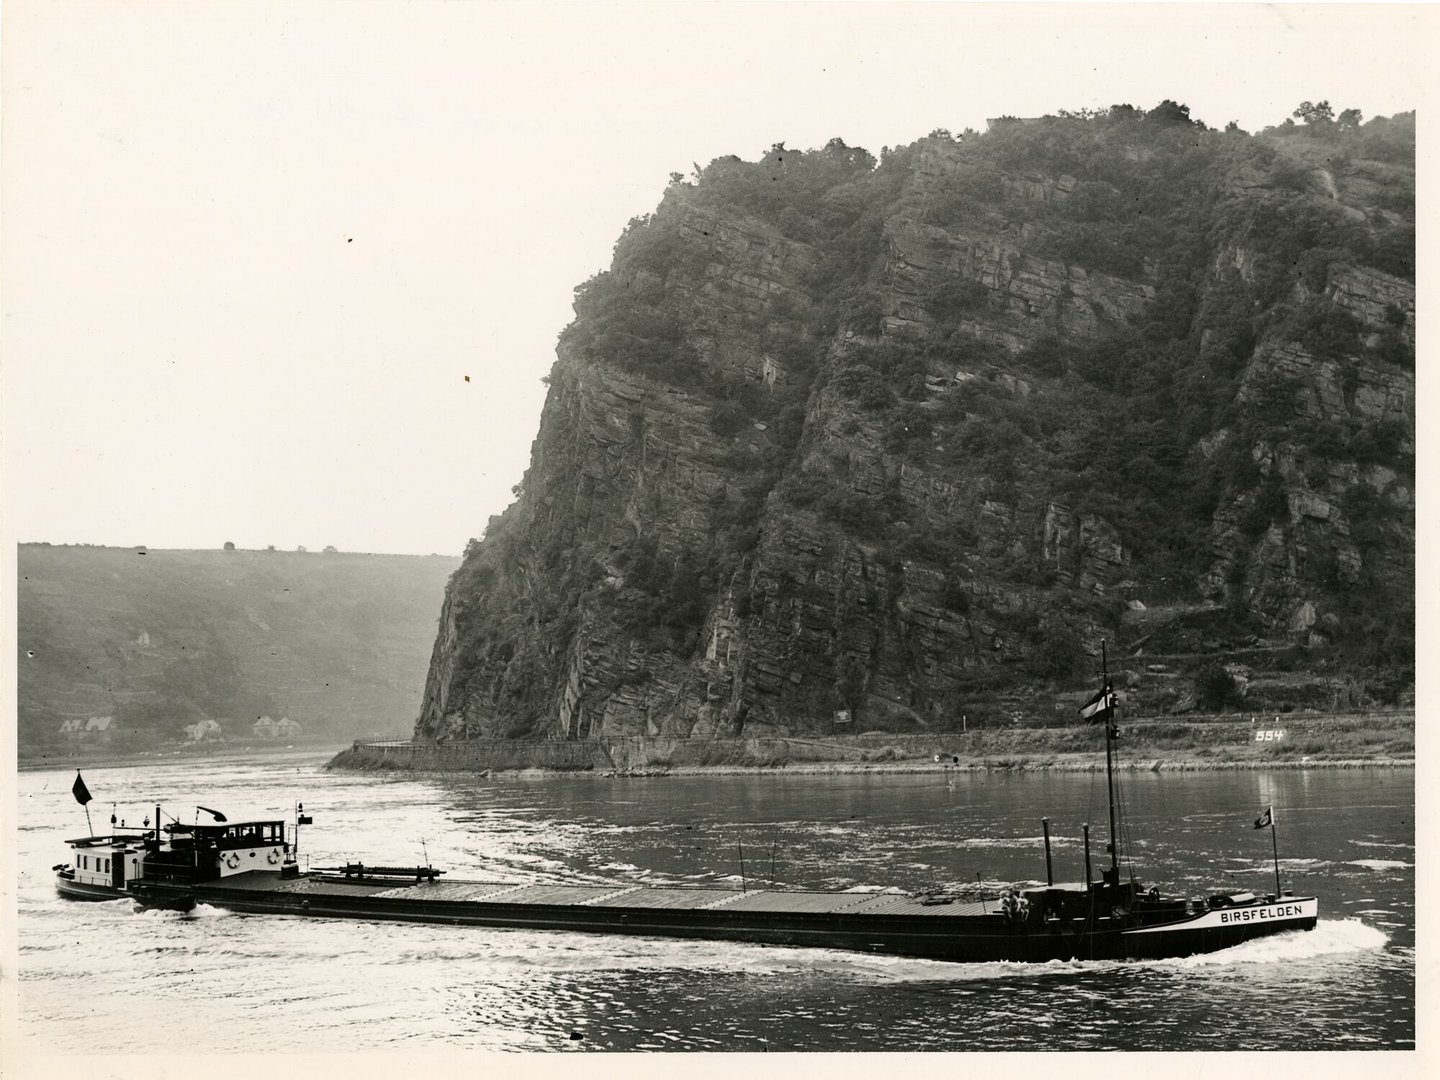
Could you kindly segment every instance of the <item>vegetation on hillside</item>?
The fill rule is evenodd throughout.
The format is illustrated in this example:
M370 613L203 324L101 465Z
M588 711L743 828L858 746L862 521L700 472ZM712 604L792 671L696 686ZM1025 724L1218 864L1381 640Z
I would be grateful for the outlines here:
M18 551L18 743L22 757L69 751L130 751L194 741L243 746L255 743L254 725L261 716L295 721L301 740L342 741L379 732L401 734L416 715L445 577L458 565L455 558L264 551L167 551L22 543Z

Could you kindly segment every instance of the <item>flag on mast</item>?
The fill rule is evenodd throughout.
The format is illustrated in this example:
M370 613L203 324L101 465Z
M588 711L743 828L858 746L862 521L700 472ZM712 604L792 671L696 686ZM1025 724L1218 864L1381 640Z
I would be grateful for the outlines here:
M79 770L77 768L77 776L72 787L72 793L79 804L83 806L92 800L92 796L84 782Z
M1115 695L1108 686L1093 696L1078 710L1080 717L1093 723L1101 723L1108 719L1115 706Z
M1266 810L1255 820L1254 827L1257 830L1272 827L1274 823L1274 818L1273 807L1267 806Z

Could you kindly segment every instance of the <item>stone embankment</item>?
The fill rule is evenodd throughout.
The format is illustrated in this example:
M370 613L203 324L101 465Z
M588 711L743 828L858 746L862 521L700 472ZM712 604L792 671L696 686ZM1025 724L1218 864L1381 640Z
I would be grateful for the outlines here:
M583 772L613 775L645 775L769 771L818 772L968 770L1041 770L1087 771L1104 768L1101 729L1085 726L1059 727L1021 727L919 735L875 733L861 735L775 736L728 738L623 737L588 740L478 740L441 743L359 741L331 761L330 768L364 771L456 772L472 773ZM1118 747L1120 768L1130 770L1308 767L1414 766L1414 714L1406 711L1365 714L1252 716L1122 721Z

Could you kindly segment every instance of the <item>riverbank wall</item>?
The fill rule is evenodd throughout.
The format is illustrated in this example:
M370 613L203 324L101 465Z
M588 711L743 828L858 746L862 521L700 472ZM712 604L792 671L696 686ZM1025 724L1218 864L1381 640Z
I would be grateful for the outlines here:
M798 771L926 770L939 768L1084 770L1104 767L1103 729L1094 726L1076 725L1061 727L1019 727L930 734L871 733L842 736L762 736L731 738L622 737L581 740L480 740L433 743L410 741L358 741L330 761L330 768L360 771L450 772L470 773L587 772L623 775L788 769ZM1120 723L1117 765L1126 769L1314 767L1415 763L1415 721L1413 712L1137 720Z

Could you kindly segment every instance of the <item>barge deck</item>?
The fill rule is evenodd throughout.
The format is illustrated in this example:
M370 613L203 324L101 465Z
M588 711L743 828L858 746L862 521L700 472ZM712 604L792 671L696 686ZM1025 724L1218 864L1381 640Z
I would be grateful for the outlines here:
M137 881L131 889L148 906L187 908L201 902L243 913L382 920L559 931L733 940L775 945L826 948L964 962L1150 958L1211 951L1280 930L1314 928L1317 912L1315 899L1236 897L1234 909L1193 906L1170 898L1150 904L1144 894L1125 896L1123 909L1112 906L1106 885L1055 885L1026 890L1023 912L1003 911L996 902L940 901L893 892L744 891L691 887L519 884L510 882L419 879L402 881L256 870L209 882L181 883Z

